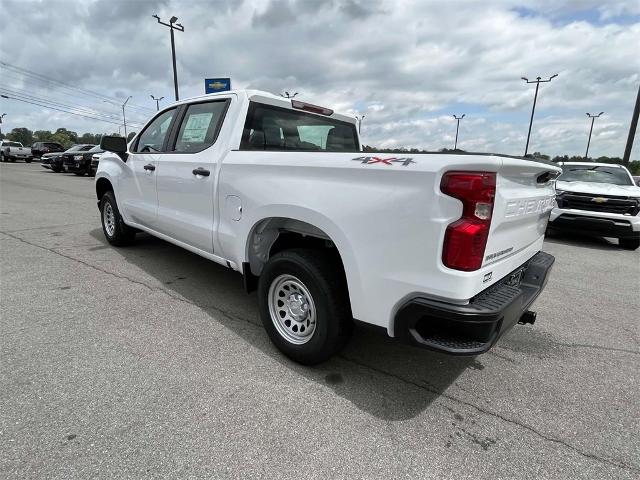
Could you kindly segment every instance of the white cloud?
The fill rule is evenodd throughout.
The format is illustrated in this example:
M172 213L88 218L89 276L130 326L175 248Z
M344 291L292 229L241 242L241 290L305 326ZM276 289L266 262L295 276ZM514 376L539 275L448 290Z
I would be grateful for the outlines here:
M176 34L181 97L202 94L204 76L231 76L234 86L301 92L300 98L337 109L366 115L362 128L365 143L383 147L398 146L438 149L452 146L456 126L450 114L467 114L460 127L460 148L522 154L534 91L519 78L560 74L552 83L541 85L530 149L553 154L581 154L585 148L588 126L585 111L606 112L596 123L590 154L621 156L640 78L640 56L636 53L640 36L640 3L636 1L536 1L434 2L333 0L329 1L298 0L203 2L184 1L132 2L99 0L87 3L44 2L2 2L7 17L21 20L0 25L0 59L77 85L124 99L132 93L135 104L155 107L148 94L172 98L172 78L167 29L159 26L151 16L154 12L165 18L178 14L186 32ZM33 129L64 127L98 132L111 126L69 116L53 117L40 109L5 101L1 108L9 113L4 129L21 125ZM16 77L3 76L1 85L72 101L54 88L16 83ZM93 103L93 108L119 115L119 107ZM144 111L131 109L131 120L143 122ZM75 98L76 103L91 104L91 98ZM638 139L633 157L640 157ZM24 31L34 32L25 42Z

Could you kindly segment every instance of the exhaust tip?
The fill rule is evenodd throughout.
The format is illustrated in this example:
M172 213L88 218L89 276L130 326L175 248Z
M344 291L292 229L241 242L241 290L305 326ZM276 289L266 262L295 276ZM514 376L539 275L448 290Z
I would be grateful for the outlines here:
M522 325L526 324L530 324L532 325L536 322L537 313L534 311L527 310L527 311L523 313L523 314L518 321L518 323Z

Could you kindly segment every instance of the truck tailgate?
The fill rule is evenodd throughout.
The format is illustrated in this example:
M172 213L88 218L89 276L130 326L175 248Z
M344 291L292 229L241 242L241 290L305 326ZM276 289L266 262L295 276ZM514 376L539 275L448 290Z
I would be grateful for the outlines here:
M555 195L554 180L561 170L556 167L537 162L506 158L496 177L496 194L489 236L487 241L483 266L509 261L509 258L544 237L551 209L554 207ZM519 265L513 265L514 269Z

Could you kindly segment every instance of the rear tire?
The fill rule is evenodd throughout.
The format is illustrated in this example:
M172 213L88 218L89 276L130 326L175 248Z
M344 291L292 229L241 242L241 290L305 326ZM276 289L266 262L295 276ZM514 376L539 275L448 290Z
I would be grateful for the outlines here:
M260 275L258 285L259 311L264 326L271 340L281 352L294 361L306 365L313 365L327 360L344 346L351 333L353 324L346 282L342 266L335 256L321 250L301 249L291 249L279 253L270 258Z
M640 246L640 238L620 238L619 240L619 244L621 248L628 250L637 250Z
M136 231L132 228L126 225L123 220L118 209L113 191L108 191L101 197L100 204L101 219L103 228L103 232L108 242L115 246L125 246L131 244L134 240Z
M30 163L33 161L30 159L25 159L25 163Z

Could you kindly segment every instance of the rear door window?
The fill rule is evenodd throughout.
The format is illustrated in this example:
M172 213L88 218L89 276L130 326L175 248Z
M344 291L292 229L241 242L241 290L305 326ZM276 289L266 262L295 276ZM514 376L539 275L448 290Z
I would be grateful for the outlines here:
M174 146L173 151L184 153L195 153L203 150L214 144L217 138L219 130L227 108L229 100L225 99L216 101L192 104L188 106L181 122Z
M359 147L355 125L328 117L252 102L247 117L240 147L241 150L275 150L353 152L359 151Z

